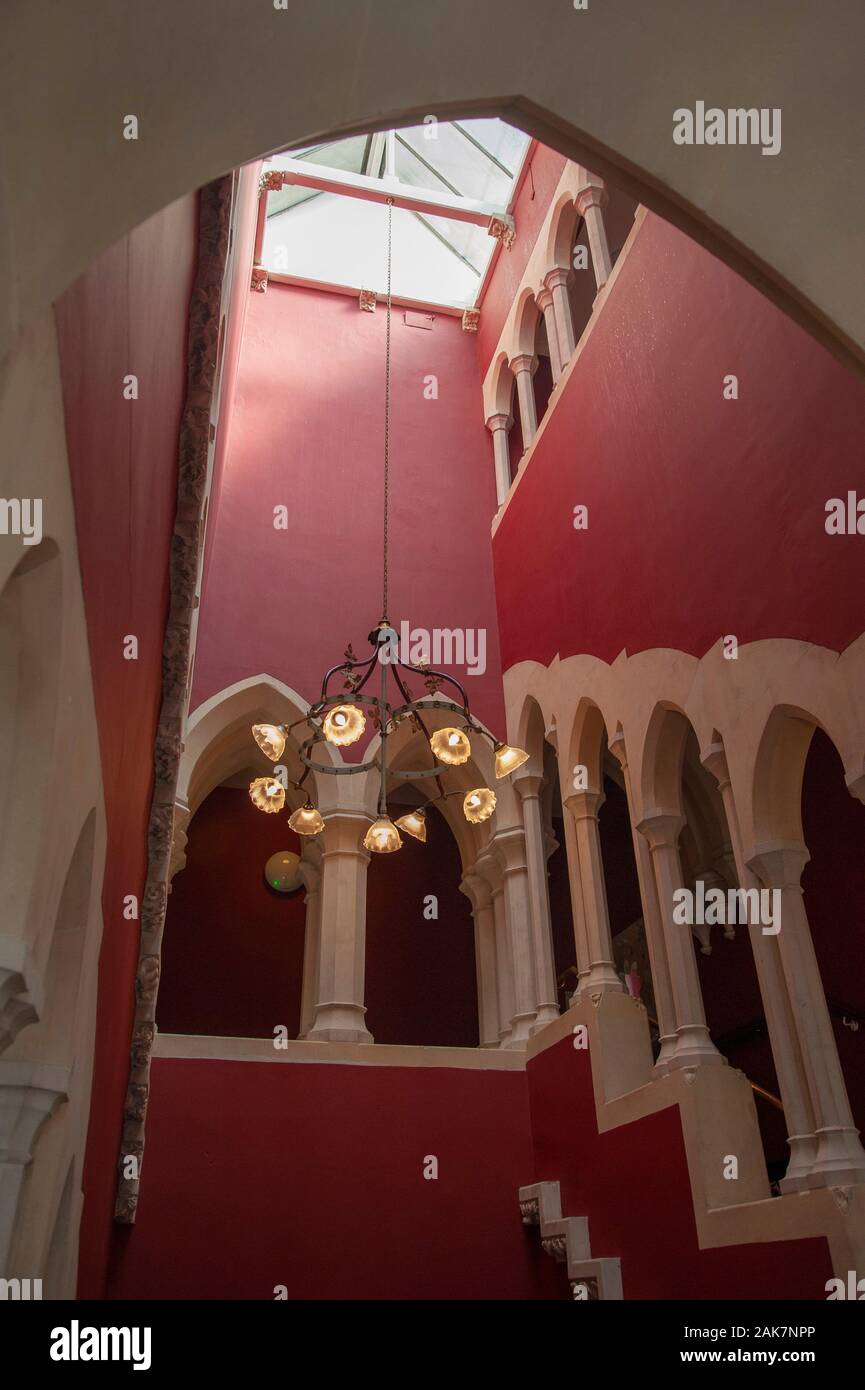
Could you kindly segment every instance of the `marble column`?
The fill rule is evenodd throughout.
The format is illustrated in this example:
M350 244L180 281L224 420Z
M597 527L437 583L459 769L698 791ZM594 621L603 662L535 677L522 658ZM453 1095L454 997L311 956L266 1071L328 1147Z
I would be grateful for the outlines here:
M463 877L460 888L470 901L473 914L478 1007L479 1045L484 1048L498 1047L500 1042L496 948L495 915L491 888L488 879L478 872L471 870Z
M519 795L522 808L531 914L537 1001L537 1015L533 1032L559 1016L557 997L547 863L548 856L545 840L540 794L543 778L538 775L521 775L512 781Z
M564 799L564 806L574 825L574 841L578 863L583 906L585 939L587 950L586 971L580 970L579 993L623 992L624 987L616 971L614 963L598 823L598 813L604 798L600 792L587 790L573 793Z
M607 205L608 195L602 182L590 176L592 181L580 189L575 199L576 210L585 222L596 282L599 291L606 283L611 273L612 265L603 218L603 208Z
M675 1012L665 937L648 841L638 830L633 818L633 795L624 737L620 732L609 744L609 749L621 766L625 785L646 937L652 977L652 986L657 1014L660 1050L655 1065L656 1071L663 1073L674 1055L676 1043Z
M505 502L511 485L509 447L508 435L513 423L513 417L499 412L486 420L486 426L492 435L497 500L499 507Z
M523 830L517 826L497 832L492 842L501 859L505 915L513 969L514 1009L509 1047L524 1046L537 1017L537 1001L532 926L525 837Z
M789 996L786 988L777 937L763 933L761 924L749 924L749 934L786 1123L790 1158L786 1174L781 1183L782 1192L797 1191L805 1189L817 1150L814 1119L806 1073ZM723 744L712 744L702 762L717 782L723 801L738 883L743 890L759 889L760 883L744 859L738 814Z
M676 1026L676 1043L668 1065L672 1067L692 1067L710 1062L721 1064L725 1061L711 1040L706 1020L697 968L692 928L673 921L675 892L684 886L678 847L679 836L685 822L683 816L673 813L657 812L640 822L638 829L649 843L668 962Z
M519 354L510 361L509 366L515 377L520 416L520 421L524 450L528 449L537 431L537 417L533 383L533 377L538 365L536 357L531 354Z
M515 1008L513 963L504 900L504 888L501 860L497 854L488 851L478 859L475 867L479 875L485 879L490 889L493 912L496 972L496 990L499 1046L506 1047L511 1040L513 1028L512 1024Z
M536 296L537 305L543 315L550 354L552 376L554 385L558 384L562 371L562 364L557 321L553 297L551 289L545 285Z
M747 862L766 889L777 889L780 895L780 931L775 936L807 1081L815 1125L816 1150L807 1175L807 1187L834 1186L865 1182L865 1154L853 1119L815 952L801 887L801 873L810 856L804 842L780 841L758 846Z
M306 907L300 1026L299 1039L305 1038L313 1026L318 992L320 960L320 948L321 862L322 852L321 847L311 836L305 843L298 871L306 889L305 909Z
M314 1022L306 1036L310 1040L358 1042L370 1043L374 1040L365 1025L364 997L366 878L369 856L361 844L369 824L368 818L358 813L338 812L327 816L322 834L320 921L320 960L318 986Z

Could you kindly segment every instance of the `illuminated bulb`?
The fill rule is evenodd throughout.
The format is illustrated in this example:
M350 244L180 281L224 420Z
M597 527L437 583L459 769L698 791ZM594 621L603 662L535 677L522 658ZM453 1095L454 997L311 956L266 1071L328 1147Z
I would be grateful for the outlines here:
M273 813L282 810L285 802L285 789L277 779L271 776L263 776L253 780L249 787L249 795L254 805L259 809L266 812Z
M286 740L284 727L266 723L252 725L252 734L258 746L266 756L275 762L279 759L284 749Z
M504 744L497 744L495 748L495 778L500 779L508 775L526 762L529 757L528 753L521 749Z
M324 821L319 811L308 802L304 806L295 810L289 818L288 825L297 833L303 835L314 835L320 832L324 827Z
M363 734L366 723L365 716L359 708L349 704L333 706L323 720L323 730L326 740L337 746L345 746L355 743Z
M475 824L484 822L492 815L496 805L496 794L490 789L482 786L467 793L464 799L463 806L464 815L469 822Z
M433 753L438 761L447 765L457 766L467 762L472 749L469 740L465 734L456 728L444 728L434 732L430 739L430 745Z
M288 850L271 855L265 866L265 878L270 887L281 893L290 893L296 890L301 884L298 868L300 863L300 856Z
M396 826L412 837L422 842L426 842L427 834L425 815L423 809L418 809L397 819Z
M371 824L364 839L364 848L371 851L381 853L389 853L397 850L402 847L402 841L396 827L388 817L381 817Z

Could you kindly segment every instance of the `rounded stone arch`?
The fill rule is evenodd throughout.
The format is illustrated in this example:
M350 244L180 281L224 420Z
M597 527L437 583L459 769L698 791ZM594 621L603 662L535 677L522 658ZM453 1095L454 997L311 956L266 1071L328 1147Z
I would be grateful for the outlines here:
M580 218L575 205L573 192L566 191L561 193L551 208L544 255L544 274L555 268L568 270L572 269L572 253Z
M512 332L509 347L509 356L510 360L519 355L535 355L536 345L538 330L542 320L542 315L536 301L536 290L526 286L521 292L514 307L512 317Z
M39 856L50 826L45 810L50 796L60 685L64 570L61 551L55 540L47 537L34 547L25 546L0 591L0 886L7 922L17 924L9 931L35 948L39 924L30 905L39 869ZM0 958L0 981L3 985L0 1032L7 1040L36 1015L25 996L28 989L18 964Z
M655 707L649 720L643 744L643 753L640 774L641 798L644 816L658 813L683 815L682 779L687 741L693 726L687 716L678 706L661 701Z
M751 790L751 820L755 845L765 845L777 841L800 842L804 840L801 809L803 780L808 753L815 730L823 727L814 716L798 707L782 705L773 708L763 729L754 762Z
M239 681L212 696L195 710L187 722L178 779L177 800L193 815L210 791L222 782L255 762L258 751L251 734L251 725L257 722L292 723L303 718L311 706L295 690L273 677L262 674ZM290 778L297 780L304 770L296 751L310 731L308 725L291 734L284 757ZM316 805L328 805L332 798L313 770L306 783ZM338 766L342 762L338 750L323 740L316 748L315 758ZM289 788L287 800L304 799ZM292 759L286 763L289 745L292 749ZM270 765L265 758L262 763L263 772Z
M607 725L599 706L591 699L585 697L580 700L576 710L570 736L567 773L569 785L575 776L574 769L578 766L585 766L587 770L587 791L602 793L604 774L604 755L608 742Z
M489 399L489 407L486 413L488 419L490 415L499 414L512 418L514 413L513 409L515 388L516 384L514 375L509 365L507 354L503 350L497 356L494 362Z
M542 776L544 769L544 747L546 740L547 721L541 704L537 698L530 694L526 696L516 726L515 744L529 754L529 760L521 770L529 774Z

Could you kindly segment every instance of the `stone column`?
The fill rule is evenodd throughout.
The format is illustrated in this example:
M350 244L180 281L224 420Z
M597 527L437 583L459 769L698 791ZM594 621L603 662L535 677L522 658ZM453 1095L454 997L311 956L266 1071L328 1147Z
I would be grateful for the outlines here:
M486 426L491 433L493 444L496 491L498 506L502 505L506 499L511 485L508 435L513 423L513 417L499 412L486 420Z
M631 824L632 836L652 978L653 992L657 1011L660 1051L654 1067L659 1072L665 1072L675 1052L676 1041L675 1012L663 924L659 905L650 849L647 840L639 832L634 822L632 789L624 737L620 732L609 744L609 751L616 757L622 769Z
M468 897L472 907L474 930L478 1004L479 1044L483 1048L499 1047L499 1023L495 919L491 888L487 878L475 871L468 871L460 884L461 891Z
M478 859L475 867L479 875L485 879L490 889L493 911L496 971L496 989L499 1045L506 1048L512 1036L512 1022L515 1010L513 965L504 900L504 890L501 861L497 855L487 852Z
M547 856L540 799L540 791L543 779L538 775L522 775L513 781L520 798L522 808L530 904L537 1003L537 1015L533 1032L559 1016L557 998L547 865Z
M804 1190L808 1185L807 1176L811 1170L816 1154L815 1124L806 1074L790 1000L786 989L777 936L764 934L759 924L749 924L749 933L784 1112L790 1151L789 1165L781 1186L783 1192ZM701 762L717 781L722 797L738 883L743 890L759 889L760 884L744 859L739 820L724 748L721 744L713 744Z
M300 1026L299 1039L305 1038L313 1025L318 994L320 959L320 928L321 846L311 839L304 844L302 858L298 870L306 889L306 910Z
M533 382L533 377L537 367L537 358L531 354L521 354L514 357L508 365L515 376L519 406L521 427L524 450L528 449L537 431L537 418Z
M606 283L611 273L612 266L603 218L602 209L608 204L608 195L602 182L589 174L590 182L579 191L575 199L576 209L585 222L596 282L599 291Z
M32 1160L38 1135L44 1123L67 1098L69 1077L63 1069L50 1066L4 1059L0 1064L0 1277L38 1277L43 1271L11 1269L9 1263L17 1211L26 1170Z
M682 815L660 812L645 818L638 827L649 843L669 967L676 1026L676 1044L668 1065L675 1067L692 1067L710 1062L723 1064L724 1060L711 1040L706 1022L697 968L692 927L673 922L674 893L683 886L678 844L679 836L685 822Z
M801 873L810 856L805 843L780 841L758 846L747 862L766 887L780 891L780 932L775 936L809 1089L815 1127L816 1149L806 1180L809 1187L834 1186L865 1182L865 1156L851 1111L814 948L800 883Z
M554 385L558 384L561 376L562 366L558 328L552 291L545 285L536 296L536 302L543 315L549 348L552 374Z
M576 342L570 300L568 294L568 285L571 272L564 268L557 267L547 273L543 282L544 286L552 294L556 327L558 335L560 364L562 371L575 352Z
M563 826L567 867L568 871L574 933L577 974L575 990L578 995L582 989L589 974L589 954L579 857L574 819L566 813L563 817Z
M336 812L327 817L322 835L320 921L320 964L315 1016L312 1028L307 1033L307 1039L370 1043L374 1040L365 1025L364 1016L366 874L369 856L361 844L369 824L367 817L352 812Z
M616 971L614 964L597 816L604 797L599 791L574 792L563 801L573 822L575 845L578 862L584 914L584 927L588 956L586 973L580 972L579 993L623 992L624 987Z
M492 842L501 858L505 913L513 969L514 1009L511 1036L507 1046L524 1046L537 1016L537 1003L531 911L526 854L525 834L521 828L514 827L497 832Z

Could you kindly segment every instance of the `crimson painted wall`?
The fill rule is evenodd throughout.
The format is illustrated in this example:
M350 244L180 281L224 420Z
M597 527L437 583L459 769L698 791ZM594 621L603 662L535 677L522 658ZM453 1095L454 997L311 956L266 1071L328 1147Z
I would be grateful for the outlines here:
M271 283L265 295L251 295L225 468L218 482L218 503L210 519L191 708L235 681L267 671L309 699L315 698L324 670L341 659L348 641L362 655L368 633L381 616L381 575L385 312L363 313L353 297ZM390 620L428 628L486 628L487 670L466 680L474 712L496 729L504 724L489 528L496 504L491 446L485 426L473 335L462 332L461 319L439 314L430 331L406 325L402 310L393 310L392 364ZM273 508L288 506L288 530L274 529ZM429 376L437 378L438 399L424 398Z
M861 537L825 534L825 502L856 488L865 494L865 388L816 343L735 274L670 225L648 215L542 436L493 542L503 665L587 652L610 662L621 652L668 646L700 656L725 634L735 633L740 643L771 637L795 637L842 651L865 627L865 549ZM739 400L722 399L723 378L738 375ZM575 505L589 506L588 530L573 530Z
M108 835L103 893L104 933L100 958L95 1059L80 1242L80 1291L85 1298L101 1294L111 1228L133 1006L133 983L138 954L139 923L122 918L123 896L143 893L153 768L153 746L161 693L163 638L168 606L169 546L176 505L178 433L185 393L188 309L197 253L197 198L190 196L163 210L98 259L55 306L70 465L101 755ZM130 372L139 376L139 400L123 400L123 377ZM138 636L138 661L123 658L123 637Z
M587 1216L593 1257L621 1257L624 1299L825 1299L825 1283L832 1275L827 1242L822 1238L699 1250L683 1139L677 1106L599 1135L597 1129L590 1060L587 1051L575 1049L569 1036L528 1062L527 1069L535 1163L534 1181L559 1180L564 1215Z
M289 1299L569 1299L569 1286L560 1266L542 1254L536 1232L521 1225L517 1194L532 1166L525 1074L521 1072L172 1060L153 1062L146 1159L136 1223L118 1240L111 1295L118 1299L273 1299L276 1285L286 1285ZM438 1160L438 1179L423 1179L424 1159L433 1154Z

